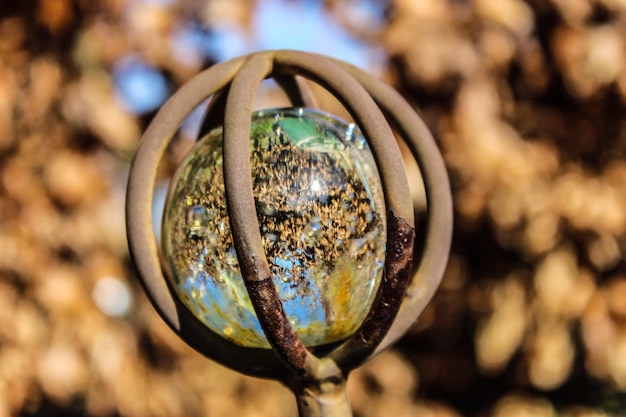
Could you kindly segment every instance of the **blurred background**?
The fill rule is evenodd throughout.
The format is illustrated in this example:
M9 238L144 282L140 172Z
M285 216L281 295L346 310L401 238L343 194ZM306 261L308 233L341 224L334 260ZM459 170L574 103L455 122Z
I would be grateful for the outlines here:
M163 101L191 76L214 63L260 49L290 48L319 52L347 60L392 84L423 116L436 137L449 169L455 202L455 233L449 266L436 297L417 324L396 347L352 374L348 390L356 417L393 416L593 417L626 415L626 169L626 0L145 0L0 0L0 416L296 416L292 394L277 383L241 376L200 356L177 339L153 310L142 291L129 258L124 229L124 195L129 165L142 133ZM174 141L161 171L166 179L190 140ZM181 129L180 138L193 139L201 116L194 113ZM271 85L260 89L259 101L275 94Z

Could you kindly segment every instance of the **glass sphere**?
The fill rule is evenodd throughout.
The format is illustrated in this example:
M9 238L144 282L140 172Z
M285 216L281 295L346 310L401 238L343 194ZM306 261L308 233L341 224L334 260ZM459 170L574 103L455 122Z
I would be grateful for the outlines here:
M266 257L286 314L300 339L309 347L337 342L353 334L365 318L380 283L385 256L386 224L382 187L373 157L363 136L355 125L318 111L298 108L264 110L253 113L250 140L253 186L257 216ZM198 319L214 332L235 344L248 347L270 347L253 309L240 272L226 209L223 178L222 131L219 127L203 137L188 154L172 179L163 217L162 244L167 269L180 299Z

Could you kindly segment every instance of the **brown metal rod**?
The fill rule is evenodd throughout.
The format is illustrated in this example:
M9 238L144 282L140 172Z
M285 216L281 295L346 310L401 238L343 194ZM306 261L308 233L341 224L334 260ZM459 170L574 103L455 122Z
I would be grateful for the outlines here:
M307 372L305 363L317 360L307 350L290 324L282 305L266 258L256 212L251 173L250 148L251 115L256 92L263 79L271 73L273 52L250 55L234 78L229 91L225 109L223 143L223 162L226 203L232 235L241 272L257 316L266 336L279 358L285 362L296 374L304 376Z
M394 320L409 281L414 239L413 206L403 161L392 131L384 116L366 90L350 75L333 61L319 55L311 60L311 55L293 51L280 51L276 56L276 66L280 65L281 70L293 72L319 82L341 101L355 120L369 144L381 176L387 211L387 258L385 264L383 278L375 299L363 323L357 332L329 355L340 367L346 373L367 359L383 339Z
M197 140L199 140L214 129L222 126L223 124L227 93L230 86L228 84L224 89L215 93L208 104L198 133Z
M241 58L220 64L195 76L164 104L144 133L130 171L126 205L126 216L130 251L139 273L142 277L146 291L165 320L175 329L180 329L180 324L176 308L172 295L167 287L160 265L159 253L152 227L152 200L158 164L162 158L166 148L179 127L191 110L212 94L227 85L245 60Z
M126 214L127 230L130 252L144 288L154 307L171 329L187 343L206 356L242 373L265 378L283 379L288 372L286 368L275 356L271 350L246 348L234 345L212 332L191 314L169 287L161 268L159 251L152 227L152 214L153 193L158 165L164 154L167 146L183 121L193 109L208 97L227 86L244 61L245 57L219 64L197 75L177 91L163 106L153 120L144 134L130 170L126 204Z
M253 100L259 84L272 70L271 53L251 55L232 82L226 103L223 144L224 176L227 210L241 271L258 318L273 349L292 371L293 375L282 380L290 386L297 398L301 417L351 417L351 411L347 399L344 375L332 360L316 358L306 349L291 326L285 314L266 260L255 209L252 179L250 161L250 131Z
M315 97L312 93L305 79L299 76L288 74L283 75L278 74L274 75L274 79L287 95L293 107L300 107L317 108L317 101Z
M419 267L407 291L407 296L402 305L397 318L385 339L377 349L376 353L382 351L404 334L415 322L424 309L436 290L446 268L451 243L453 223L453 207L448 176L443 159L430 132L423 121L398 92L365 72L345 62L335 61L340 65L364 86L381 108L400 136L404 138L420 168L426 190L428 214L425 246Z
M409 225L413 228L413 208L411 198L407 201L406 197L411 196L400 151L392 131L383 114L367 91L348 73L334 61L323 56L288 50L282 50L276 52L275 61L278 71L289 71L305 77L317 82L330 91L346 108L362 131L369 145L379 170L385 195L386 209L394 212L397 217L405 219Z

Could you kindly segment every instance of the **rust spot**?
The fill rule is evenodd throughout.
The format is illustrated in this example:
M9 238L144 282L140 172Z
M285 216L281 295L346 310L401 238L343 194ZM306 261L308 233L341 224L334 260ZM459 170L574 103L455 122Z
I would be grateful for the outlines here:
M301 375L305 373L304 365L307 357L307 350L298 337L286 318L281 301L271 278L267 278L260 280L253 280L245 282L258 318L268 340L279 358L290 368L297 374Z
M387 216L388 224L387 254L383 278L376 298L369 313L364 322L357 332L347 343L344 347L345 354L341 355L344 369L357 366L368 357L383 339L389 330L398 312L404 297L410 279L415 231L404 219L397 217L390 211Z

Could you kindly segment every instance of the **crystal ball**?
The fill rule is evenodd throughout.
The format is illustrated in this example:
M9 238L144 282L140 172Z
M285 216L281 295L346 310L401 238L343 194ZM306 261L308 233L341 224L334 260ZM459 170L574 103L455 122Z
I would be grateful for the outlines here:
M324 345L344 340L356 331L368 312L381 279L385 255L386 223L382 187L373 157L361 132L354 124L322 112L300 108L259 110L253 113L250 140L252 175L256 211L266 257L286 315L298 336L307 347ZM244 347L268 348L269 344L256 316L240 272L226 208L223 177L222 128L217 128L198 141L178 168L170 184L163 217L162 242L166 270L180 299L193 314L211 330L231 342Z

